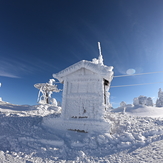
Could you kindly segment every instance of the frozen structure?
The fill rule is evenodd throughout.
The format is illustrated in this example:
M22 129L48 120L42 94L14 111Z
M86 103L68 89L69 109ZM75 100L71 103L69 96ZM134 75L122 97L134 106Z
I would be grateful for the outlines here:
M105 66L99 62L99 63L90 62L88 61L83 60L79 62L56 74L53 74L53 77L58 79L60 82L64 84L62 102L62 116L66 119L79 118L98 119L102 118L107 110L108 107L110 107L109 98L109 93L108 91L110 87L110 83L112 79L113 74L112 67Z
M158 97L157 101L156 102L156 107L163 107L163 90L162 92L161 88L159 88Z
M60 82L64 84L63 90L62 101L62 111L61 115L62 119L67 120L66 124L71 123L71 130L74 126L74 129L84 129L79 127L81 125L74 125L77 124L77 123L82 124L86 126L86 122L90 123L91 120L94 124L94 127L97 121L103 121L109 107L111 106L109 100L109 92L110 84L113 78L113 70L112 72L113 67L111 66L109 67L103 64L103 57L102 59L100 44L99 47L100 54L98 59L93 59L92 62L90 61L83 60L53 75L53 77L59 80Z
M133 99L133 102L134 106L142 105L142 106L146 105L147 106L153 106L154 105L153 102L152 98L150 97L147 98L146 96L140 96L138 97Z
M52 93L55 92L60 92L60 89L57 88L57 85L54 84L55 80L54 79L50 79L49 82L50 83L38 83L33 86L38 89L39 89L38 97L37 102L40 104L52 104L56 106L57 106L57 102L55 98L51 98Z

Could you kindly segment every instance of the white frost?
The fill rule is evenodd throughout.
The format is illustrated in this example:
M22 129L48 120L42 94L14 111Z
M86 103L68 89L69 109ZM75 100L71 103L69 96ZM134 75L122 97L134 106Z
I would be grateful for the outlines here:
M53 105L57 106L57 102L56 99L51 98L52 93L55 92L60 92L60 90L56 87L58 86L54 84L55 80L54 79L50 79L49 82L50 83L39 83L34 85L35 88L39 89L38 98L37 100L39 104L55 104Z
M138 105L146 106L144 105L149 106L153 106L154 105L153 102L152 98L150 97L147 98L146 96L142 96L142 95L138 97L133 99L133 102L134 106L140 106Z

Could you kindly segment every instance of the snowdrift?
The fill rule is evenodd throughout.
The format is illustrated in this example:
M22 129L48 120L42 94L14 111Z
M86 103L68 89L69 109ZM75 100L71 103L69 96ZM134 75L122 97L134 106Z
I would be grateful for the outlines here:
M94 131L85 133L66 130L61 126L55 129L44 125L44 119L48 118L59 119L60 115L60 108L54 107L51 105L25 106L13 105L8 103L0 104L0 162L28 163L58 162L109 162L125 163L128 162L163 162L163 146L161 145L163 141L163 118L139 117L135 117L127 114L119 113L108 113L105 118L109 120L112 126L110 131L98 132Z

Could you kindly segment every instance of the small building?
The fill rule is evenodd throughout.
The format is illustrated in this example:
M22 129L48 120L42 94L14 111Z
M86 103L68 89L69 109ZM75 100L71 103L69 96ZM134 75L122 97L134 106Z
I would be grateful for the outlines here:
M109 96L109 92L110 84L113 78L113 70L112 72L113 67L111 66L109 67L103 64L103 62L102 55L100 54L98 59L94 59L90 61L83 60L55 74L53 74L53 77L59 80L64 86L63 85L62 106L62 118L66 120L74 120L78 119L83 120L98 120L103 119L106 113L108 108L110 107Z

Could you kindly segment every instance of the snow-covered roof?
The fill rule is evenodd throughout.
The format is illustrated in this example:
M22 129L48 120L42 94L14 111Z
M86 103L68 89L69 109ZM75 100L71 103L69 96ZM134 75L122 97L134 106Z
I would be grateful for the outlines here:
M64 80L64 77L82 68L85 68L99 75L103 78L109 81L111 81L113 76L113 70L112 72L113 67L112 66L108 66L101 64L89 61L83 60L81 61L80 61L59 72L55 74L53 74L53 77L57 79L61 82L65 81Z

